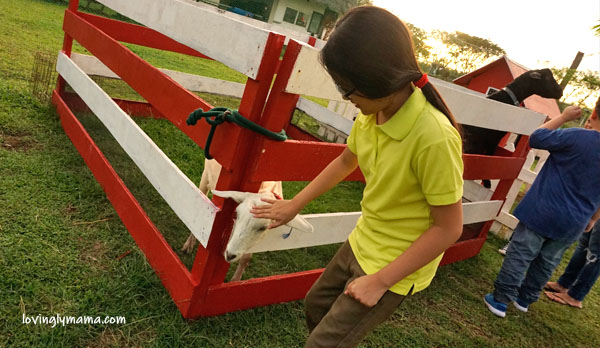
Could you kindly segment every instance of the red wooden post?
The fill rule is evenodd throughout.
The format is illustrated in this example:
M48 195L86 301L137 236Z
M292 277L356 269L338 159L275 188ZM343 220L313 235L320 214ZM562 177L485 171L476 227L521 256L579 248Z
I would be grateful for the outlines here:
M62 51L68 56L70 56L72 48L73 38L65 32L64 36L63 43ZM74 12L78 11L79 4L79 0L69 0L68 9ZM57 90L62 93L65 89L65 82L63 78L59 74L57 81Z
M211 285L222 284L230 264L224 260L223 253L231 231L232 225L231 218L234 208L233 200L227 200L223 203L222 199L217 197L214 201L222 203L222 211L218 214L206 249L200 246L197 253L192 270L192 277L198 285L191 294L189 310L183 314L189 318L204 314L206 304L206 295ZM269 36L263 57L256 80L248 79L239 109L240 113L252 121L258 123L270 88L284 40L282 36L272 33ZM256 142L256 136L252 131L244 130L239 137L235 151L235 158L232 164L233 170L222 170L217 185L218 190L240 190L257 192L261 182L247 182L247 170L252 158L250 153ZM220 130L216 130L215 137L217 137ZM223 136L224 139L229 137Z

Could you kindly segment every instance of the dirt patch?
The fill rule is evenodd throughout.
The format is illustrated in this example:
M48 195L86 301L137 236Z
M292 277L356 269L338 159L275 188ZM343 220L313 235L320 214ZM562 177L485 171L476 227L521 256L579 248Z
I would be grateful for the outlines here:
M11 151L21 151L25 152L33 148L37 144L33 140L27 137L14 136L10 135L0 135L0 148L2 148Z
M137 333L129 334L125 334L122 330L109 328L100 333L95 339L81 346L87 348L110 348L115 347L121 348L125 347L129 348L138 347L143 347L144 343L151 342L156 334L148 330Z
M66 208L65 209L65 214L67 215L71 215L76 213L77 212L77 208L71 204L68 204Z
M94 242L93 244L85 242L80 236L79 240L83 245L80 253L80 257L82 261L94 267L103 270L107 269L108 256L107 258L108 249L104 243L100 241Z

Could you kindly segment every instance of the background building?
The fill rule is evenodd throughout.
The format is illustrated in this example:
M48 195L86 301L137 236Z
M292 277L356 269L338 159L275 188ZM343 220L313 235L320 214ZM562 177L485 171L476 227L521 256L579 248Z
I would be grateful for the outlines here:
M339 15L344 12L345 1L294 0L222 0L218 1L202 0L198 1L213 5L225 10L268 23L277 24L287 29L304 33L308 33L314 36L321 38L332 28Z

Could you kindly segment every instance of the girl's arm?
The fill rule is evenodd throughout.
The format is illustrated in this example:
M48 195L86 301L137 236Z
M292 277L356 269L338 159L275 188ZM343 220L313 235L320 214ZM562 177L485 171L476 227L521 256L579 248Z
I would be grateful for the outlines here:
M443 206L430 206L433 219L433 225L420 236L405 252L379 271L373 274L357 278L346 287L345 294L353 297L365 305L370 307L375 305L383 295L390 287L427 264L437 257L455 242L461 236L463 224L462 201Z
M273 220L269 228L274 228L285 224L295 217L303 208L306 204L338 184L358 167L357 156L346 147L343 152L335 159L314 179L299 193L291 200L281 200L261 199L270 204L252 207L251 213L258 218L264 218Z

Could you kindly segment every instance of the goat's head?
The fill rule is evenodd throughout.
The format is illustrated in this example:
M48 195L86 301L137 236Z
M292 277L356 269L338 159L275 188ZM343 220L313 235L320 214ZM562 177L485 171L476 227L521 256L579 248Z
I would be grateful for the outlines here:
M271 193L254 193L234 191L222 191L212 190L213 194L225 198L230 198L238 203L236 210L236 217L231 235L224 254L225 259L229 262L235 262L261 239L264 235L271 223L270 219L255 218L250 212L253 206L259 206L267 203L262 202L260 198L268 198L275 199ZM313 226L300 216L298 215L285 225L305 232L313 232Z
M560 85L556 81L550 69L541 69L539 70L531 70L519 76L509 85L511 89L519 89L523 91L525 96L533 95L535 94L545 98L558 99L562 97L563 91Z

